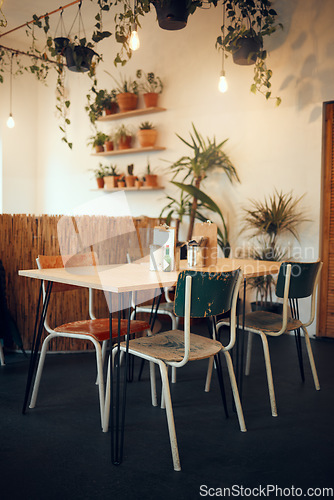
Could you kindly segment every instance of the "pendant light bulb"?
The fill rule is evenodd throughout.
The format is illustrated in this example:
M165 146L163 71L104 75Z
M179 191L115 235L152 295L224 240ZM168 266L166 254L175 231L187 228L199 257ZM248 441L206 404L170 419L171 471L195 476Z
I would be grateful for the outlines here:
M132 26L130 39L129 44L130 49L134 51L139 49L140 45L140 42L137 29L137 25L135 22Z
M10 114L7 121L7 127L11 129L14 128L15 124L15 122L11 113Z
M221 71L218 87L218 89L221 93L225 93L228 89L228 85L225 74L225 71Z

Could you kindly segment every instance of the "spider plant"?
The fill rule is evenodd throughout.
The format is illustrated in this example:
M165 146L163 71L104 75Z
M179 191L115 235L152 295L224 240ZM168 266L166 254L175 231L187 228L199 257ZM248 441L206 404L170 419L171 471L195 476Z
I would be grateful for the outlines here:
M251 200L251 204L250 208L243 209L245 213L243 230L248 231L251 238L255 238L255 242L249 253L249 257L259 260L280 261L288 257L286 249L282 248L279 244L279 237L289 232L295 238L299 241L298 227L301 223L310 220L305 217L303 210L300 207L300 202L303 196L298 197L294 197L292 192L286 193L276 191L263 201ZM260 299L261 304L268 302L272 302L273 290L275 283L273 276L250 278L249 285L256 290L256 300Z
M299 204L303 196L294 199L292 192L288 193L279 192L275 190L274 194L265 199L263 202L254 200L251 201L251 207L245 210L245 222L244 229L250 229L252 236L259 236L266 234L269 239L269 245L272 251L276 248L277 238L284 233L288 232L298 240L297 226L303 221L307 221L301 209L299 209Z

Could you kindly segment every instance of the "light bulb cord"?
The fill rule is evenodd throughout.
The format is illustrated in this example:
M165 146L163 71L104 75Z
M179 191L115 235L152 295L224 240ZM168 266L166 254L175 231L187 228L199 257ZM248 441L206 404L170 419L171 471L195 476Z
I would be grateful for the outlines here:
M12 51L10 66L10 116L12 116L12 69L14 53Z
M225 1L223 0L223 18L222 35L222 39L224 42L225 34ZM224 68L225 62L225 48L223 44L222 49L222 71L224 74L225 76L225 66Z

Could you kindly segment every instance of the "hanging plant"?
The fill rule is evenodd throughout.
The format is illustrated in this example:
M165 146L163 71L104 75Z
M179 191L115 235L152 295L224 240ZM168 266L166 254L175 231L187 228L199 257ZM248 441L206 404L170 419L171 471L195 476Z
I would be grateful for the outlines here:
M266 66L267 51L263 49L264 42L264 38L271 35L276 32L279 28L283 28L282 24L277 22L277 13L271 6L271 1L267 0L223 0L223 4L227 20L226 24L221 27L222 35L217 38L216 46L232 54L235 63L243 65L255 64L254 71L254 83L250 86L253 93L260 92L268 99L272 98L271 83L272 71ZM281 97L275 97L278 106L281 102Z

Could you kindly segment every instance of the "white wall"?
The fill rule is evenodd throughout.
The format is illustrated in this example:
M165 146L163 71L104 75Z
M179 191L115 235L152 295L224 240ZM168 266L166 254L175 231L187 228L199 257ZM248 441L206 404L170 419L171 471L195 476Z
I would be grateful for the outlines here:
M0 90L0 136L2 147L0 163L2 162L2 181L1 185L2 197L0 212L5 213L35 213L37 208L36 199L37 152L38 128L38 100L37 89L39 85L31 75L23 77L13 78L13 105L12 110L16 125L13 129L8 129L6 124L10 111L9 97L10 93L9 78L5 74L5 80Z
M159 144L167 147L166 151L150 154L151 165L161 174L168 193L176 192L168 182L167 163L163 160L174 161L188 151L174 133L187 137L192 121L203 135L228 140L226 148L241 178L241 185L231 186L225 177L214 172L203 184L203 188L219 204L228 219L232 246L243 245L244 239L240 232L241 210L249 198L261 199L275 190L293 191L296 196L306 195L301 203L312 220L301 227L301 246L306 250L303 256L309 258L318 257L322 118L322 103L334 99L334 31L331 25L334 13L333 0L322 0L320 8L318 0L276 0L275 4L285 29L271 37L266 46L270 53L268 64L273 70L273 94L282 96L282 105L277 108L273 100L268 102L263 97L249 92L254 68L237 66L229 59L225 65L230 91L221 95L217 89L221 60L214 46L221 22L221 9L199 10L189 18L187 29L175 32L162 31L158 26L153 12L143 20L140 32L141 47L123 69L115 70L113 63L116 43L109 39L97 45L104 58L98 69L99 87L113 88L113 81L103 70L108 70L117 76L119 72L134 76L136 69L140 68L160 75L166 85L159 104L167 108L167 112L146 117L157 125L160 133ZM96 183L88 170L97 167L100 159L89 155L91 151L86 145L87 139L93 132L84 109L86 92L91 82L87 76L68 73L67 81L71 102L71 122L70 136L74 145L71 152L62 141L55 113L55 77L49 79L49 87L33 84L28 76L22 77L15 90L15 135L3 126L7 116L6 96L9 88L5 85L1 89L0 130L3 147L3 212L65 213L98 196L110 196L92 191ZM157 216L165 204L164 193L157 191L150 193L128 193L128 199L133 215ZM146 155L139 155L109 158L124 172L128 163L134 162L137 176L145 171ZM144 119L140 117L123 123L137 125ZM109 131L109 124L100 124L101 130ZM105 29L113 26L105 19Z

